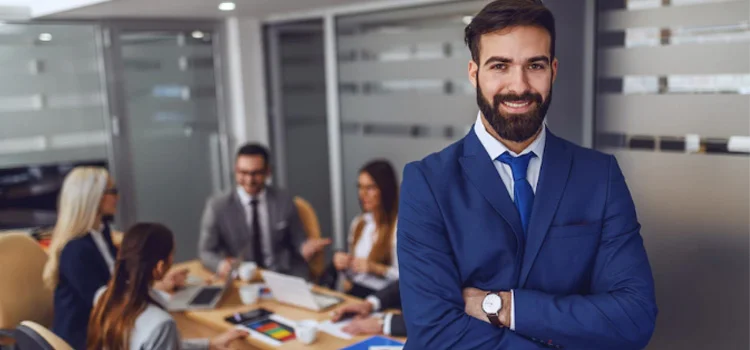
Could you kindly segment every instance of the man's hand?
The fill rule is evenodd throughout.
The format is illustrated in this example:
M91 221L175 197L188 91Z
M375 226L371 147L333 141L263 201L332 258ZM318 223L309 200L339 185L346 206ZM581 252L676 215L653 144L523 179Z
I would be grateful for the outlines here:
M332 239L326 238L324 239L309 239L302 245L301 250L301 254L306 261L310 261L314 256L316 254L323 250L324 248L332 243Z
M463 289L463 296L465 303L465 310L466 314L482 321L490 323L486 313L482 309L482 303L488 292L470 287ZM499 317L500 323L507 327L510 327L510 319L512 304L512 300L511 293L503 291L498 293L502 300L503 305L500 311Z
M356 319L341 329L345 332L354 335L366 335L383 334L383 323L382 319L375 317L370 317L368 318L360 319Z
M185 287L187 279L189 272L189 268L183 268L179 269L170 269L161 281L154 286L158 289L168 293L173 293L179 289Z
M219 265L216 272L216 279L218 280L222 280L226 278L227 274L231 273L232 266L236 263L236 259L232 258L225 258Z
M351 265L351 270L357 273L366 274L368 274L373 271L371 271L371 267L370 263L367 259L359 258L354 258Z
M334 265L336 269L340 271L347 270L349 267L351 263L352 258L349 254L342 252L337 252L334 254L333 261Z
M364 317L368 315L373 311L373 307L371 303L367 302L358 302L360 303L344 305L340 307L331 314L333 315L332 320L334 322L338 322L345 314L349 313L353 313L357 317Z
M209 347L210 350L227 350L231 349L230 346L233 341L246 337L250 334L242 330L236 329L232 329L210 340Z

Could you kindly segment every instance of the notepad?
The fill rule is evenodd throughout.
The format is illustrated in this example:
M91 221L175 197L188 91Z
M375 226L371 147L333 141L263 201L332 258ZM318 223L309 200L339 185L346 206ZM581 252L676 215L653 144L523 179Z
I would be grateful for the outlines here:
M394 346L403 346L404 344L398 341L382 336L373 336L362 341L341 349L339 350L369 350L373 347Z
M295 339L294 328L294 322L274 314L267 318L241 325L237 327L249 331L251 337L252 337L273 346L279 346L287 342Z

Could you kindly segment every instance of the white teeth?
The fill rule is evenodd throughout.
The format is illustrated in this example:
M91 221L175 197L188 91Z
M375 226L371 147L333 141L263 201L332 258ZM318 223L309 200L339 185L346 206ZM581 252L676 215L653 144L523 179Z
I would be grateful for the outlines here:
M513 108L518 108L527 106L529 104L528 100L527 102L516 103L510 102L505 101L507 102L502 102L506 105Z

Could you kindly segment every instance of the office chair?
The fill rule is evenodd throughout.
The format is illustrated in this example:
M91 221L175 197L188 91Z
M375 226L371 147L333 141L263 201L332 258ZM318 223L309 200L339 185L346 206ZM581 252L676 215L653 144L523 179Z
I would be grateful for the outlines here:
M43 326L31 321L23 321L15 330L11 331L5 330L0 332L0 336L11 338L16 342L10 349L17 350L74 350L66 342Z
M42 279L43 268L47 261L47 255L38 243L26 233L6 233L0 235L0 267L0 287L0 329L13 330L21 321L29 320L45 326L51 326L53 315L53 292L45 286Z
M298 196L293 199L297 208L299 216L308 239L321 238L321 231L317 215L310 203L306 200ZM316 282L320 278L325 268L325 261L324 254L320 253L313 257L309 264L312 282Z

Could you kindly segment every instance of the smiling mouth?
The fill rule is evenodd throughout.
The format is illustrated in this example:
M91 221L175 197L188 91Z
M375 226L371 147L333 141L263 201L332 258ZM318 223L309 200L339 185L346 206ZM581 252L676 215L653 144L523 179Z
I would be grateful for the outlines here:
M522 108L527 107L533 102L529 100L525 101L505 101L501 103L507 107L514 108Z

